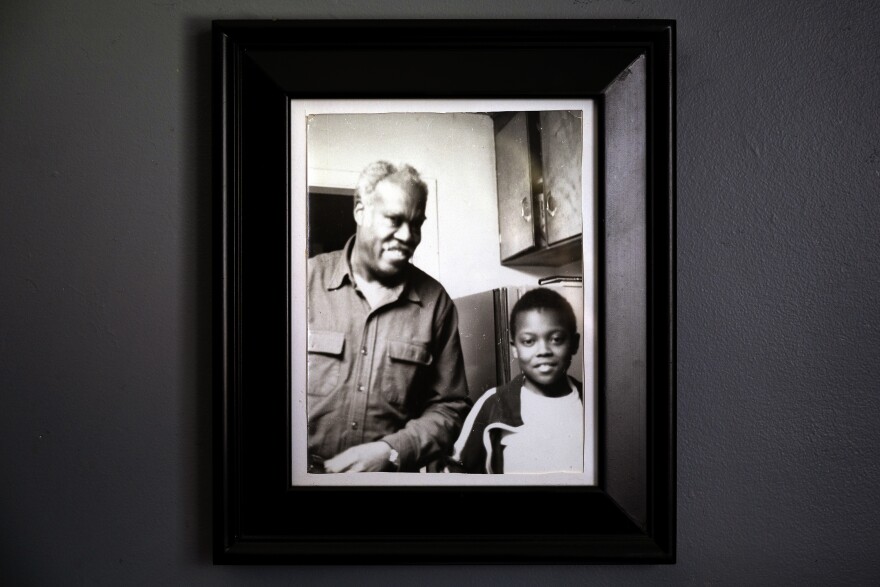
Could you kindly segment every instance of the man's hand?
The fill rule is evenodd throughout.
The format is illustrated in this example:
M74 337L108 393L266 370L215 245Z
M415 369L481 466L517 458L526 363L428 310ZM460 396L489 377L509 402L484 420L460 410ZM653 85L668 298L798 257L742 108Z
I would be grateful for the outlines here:
M392 448L382 440L352 447L325 461L324 468L327 473L381 471L389 466L389 459Z

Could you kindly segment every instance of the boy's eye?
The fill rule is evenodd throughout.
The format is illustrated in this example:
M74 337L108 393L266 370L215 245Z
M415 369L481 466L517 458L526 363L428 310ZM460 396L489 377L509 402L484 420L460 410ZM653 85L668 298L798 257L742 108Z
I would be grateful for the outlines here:
M527 339L521 339L520 342L525 346L531 346L534 342L534 340L529 338Z

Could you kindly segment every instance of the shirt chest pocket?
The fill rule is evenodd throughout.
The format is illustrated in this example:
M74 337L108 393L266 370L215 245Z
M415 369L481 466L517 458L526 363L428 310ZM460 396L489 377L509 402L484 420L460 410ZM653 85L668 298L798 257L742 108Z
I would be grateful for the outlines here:
M406 401L412 388L423 382L426 369L432 362L432 357L425 343L411 341L389 340L387 344L387 352L381 364L381 372L378 379L381 391L390 402L400 404Z
M340 332L314 330L309 332L308 339L308 394L323 396L329 394L338 387L342 363L344 358L345 344L345 334Z

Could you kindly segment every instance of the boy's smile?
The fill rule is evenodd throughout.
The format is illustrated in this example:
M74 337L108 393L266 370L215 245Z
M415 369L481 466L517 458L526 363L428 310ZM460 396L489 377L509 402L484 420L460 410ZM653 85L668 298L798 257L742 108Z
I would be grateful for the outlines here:
M557 310L549 309L532 309L519 314L515 328L516 333L511 343L513 352L527 381L532 384L534 390L547 395L557 395L569 393L570 389L566 374L578 344L577 335L572 336Z

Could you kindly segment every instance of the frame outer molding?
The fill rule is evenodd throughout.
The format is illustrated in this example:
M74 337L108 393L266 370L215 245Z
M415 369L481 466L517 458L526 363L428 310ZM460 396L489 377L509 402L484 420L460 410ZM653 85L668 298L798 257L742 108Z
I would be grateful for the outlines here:
M674 21L215 21L214 26L214 85L215 279L214 528L214 563L567 563L599 562L674 563L675 559L675 27ZM340 492L287 491L273 480L285 478L289 457L283 422L274 415L288 407L290 374L288 140L278 131L289 129L287 97L402 97L412 89L393 81L380 87L362 86L371 76L359 62L371 53L398 52L405 60L446 72L462 72L451 85L428 74L416 97L487 97L485 88L494 88L497 97L529 98L544 95L595 97L604 104L605 165L598 166L605 184L596 234L607 237L599 245L597 291L605 297L598 316L609 344L600 354L599 422L599 487L576 490L492 490L462 487L430 491L353 491L350 498L391 503L424 498L485 509L493 502L518 503L526 497L577 504L586 526L574 532L558 524L540 527L537 516L515 535L489 534L480 527L438 534L403 519L383 534L319 533L300 516L305 500L339 499ZM510 78L510 63L478 73L461 55L472 55L481 66L512 50L526 63L545 64L547 90ZM340 52L353 58L348 70L328 77L322 63L342 64ZM549 75L577 66L582 76ZM571 60L595 55L588 68ZM454 65L445 50L458 51ZM592 80L615 74L599 86ZM448 517L436 522L455 529ZM547 63L547 55L558 57L559 63Z

